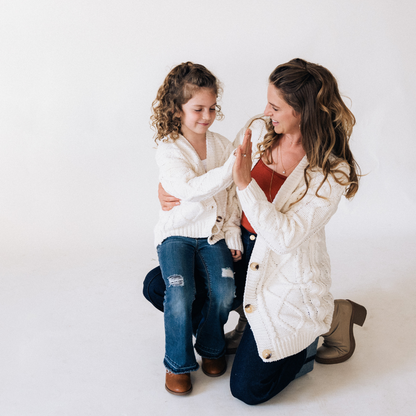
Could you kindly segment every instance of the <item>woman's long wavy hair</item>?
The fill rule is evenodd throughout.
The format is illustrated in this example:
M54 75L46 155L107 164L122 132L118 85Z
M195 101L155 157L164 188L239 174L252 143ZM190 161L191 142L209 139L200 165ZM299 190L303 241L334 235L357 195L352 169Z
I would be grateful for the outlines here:
M189 101L198 90L205 88L210 90L214 93L216 97L219 97L222 91L221 85L217 78L206 68L202 65L190 62L186 62L175 67L169 72L157 93L156 99L152 102L152 115L150 119L152 127L156 130L155 138L155 142L171 139L176 140L181 132L181 120L180 115L182 111L182 106ZM222 119L223 115L220 107L217 103L216 108L216 119Z
M360 174L358 165L355 161L349 146L349 141L355 121L355 117L343 101L339 92L337 82L333 75L325 68L319 65L307 62L301 59L294 59L286 63L278 66L270 75L269 82L277 88L282 97L301 117L300 128L302 145L309 163L304 172L307 187L305 192L299 200L305 196L308 190L310 178L308 171L318 168L323 171L324 177L316 192L317 197L320 189L330 174L337 183L346 186L345 198L351 198L357 193ZM266 122L268 132L265 136L263 142L258 144L258 152L265 157L272 164L271 152L281 136L275 132L270 120ZM347 162L350 168L349 176L336 167L342 162Z

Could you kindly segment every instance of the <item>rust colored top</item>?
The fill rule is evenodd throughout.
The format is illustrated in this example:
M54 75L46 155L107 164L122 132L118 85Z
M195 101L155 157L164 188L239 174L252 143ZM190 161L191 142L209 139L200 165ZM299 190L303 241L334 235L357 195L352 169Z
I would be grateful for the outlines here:
M252 179L255 179L258 184L265 194L269 202L273 202L274 199L281 186L282 186L287 177L274 171L270 168L264 164L264 162L260 159L251 172ZM255 230L252 227L243 211L241 221L241 225L251 233L257 234Z

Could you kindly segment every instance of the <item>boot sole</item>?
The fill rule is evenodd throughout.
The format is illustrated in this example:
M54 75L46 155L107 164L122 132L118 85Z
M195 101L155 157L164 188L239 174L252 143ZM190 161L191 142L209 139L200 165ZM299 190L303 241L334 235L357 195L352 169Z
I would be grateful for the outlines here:
M191 393L192 389L192 384L190 388L190 389L184 392L179 392L173 391L168 388L166 384L165 383L165 387L166 391L170 393L171 394L179 396L187 395L187 394Z
M347 300L352 306L352 312L350 322L350 327L349 331L350 337L350 349L348 353L343 356L335 358L329 359L321 358L317 356L315 357L315 361L322 364L336 364L341 363L346 361L353 355L355 348L355 339L353 333L353 325L356 324L362 327L366 319L367 313L366 308L348 299Z

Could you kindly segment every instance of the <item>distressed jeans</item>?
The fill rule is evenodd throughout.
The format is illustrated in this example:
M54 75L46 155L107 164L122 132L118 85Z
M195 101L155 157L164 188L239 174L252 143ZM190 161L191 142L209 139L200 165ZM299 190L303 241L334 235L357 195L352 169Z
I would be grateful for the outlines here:
M157 248L162 276L166 287L163 306L164 310L165 336L165 353L164 364L167 369L173 373L179 374L197 370L198 366L193 349L192 336L194 332L196 338L195 349L204 358L217 359L225 354L225 343L223 327L227 320L235 295L235 289L232 257L224 239L210 246L206 238L193 238L178 236L173 236L164 240ZM207 297L198 314L192 314L192 306L196 295L195 272L204 280Z

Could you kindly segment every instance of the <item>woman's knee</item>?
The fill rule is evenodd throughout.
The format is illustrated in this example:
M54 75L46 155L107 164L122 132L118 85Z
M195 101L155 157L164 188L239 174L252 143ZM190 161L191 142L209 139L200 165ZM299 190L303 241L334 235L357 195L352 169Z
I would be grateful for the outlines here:
M164 298L165 286L161 273L160 267L156 267L147 274L144 280L143 285L143 293L144 297L158 309L163 311L163 302Z
M264 394L260 396L256 395L255 389L251 386L249 381L241 378L236 379L233 377L231 377L230 382L230 386L231 394L237 399L243 402L248 405L256 405L268 400L264 398Z

